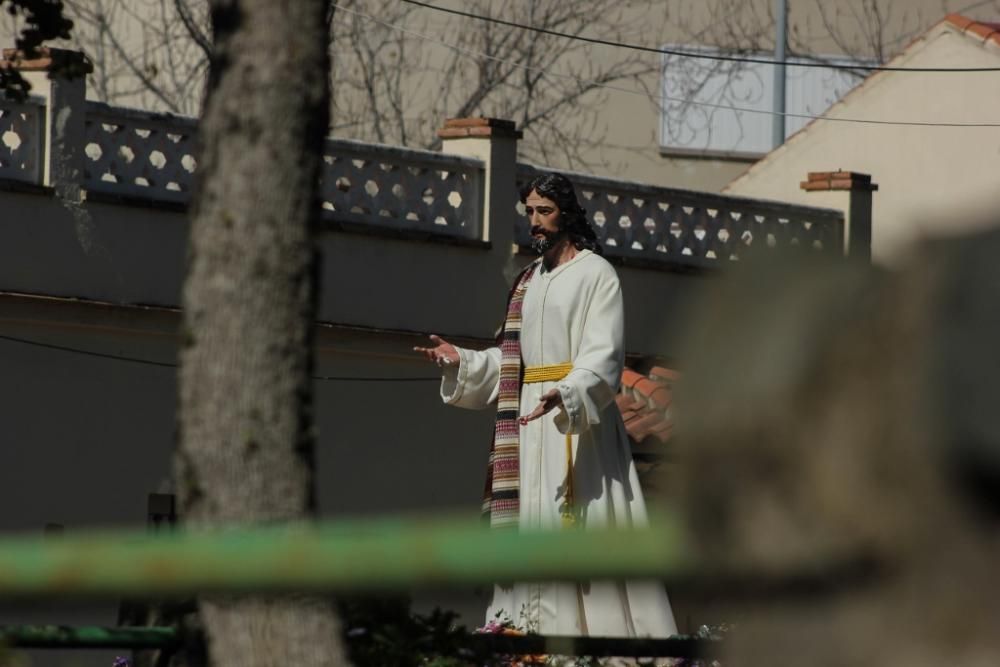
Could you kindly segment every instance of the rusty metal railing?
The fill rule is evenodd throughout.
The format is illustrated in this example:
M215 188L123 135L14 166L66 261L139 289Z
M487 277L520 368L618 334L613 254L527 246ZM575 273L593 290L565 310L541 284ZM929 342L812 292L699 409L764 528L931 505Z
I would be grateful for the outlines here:
M250 592L263 593L289 591L373 592L423 586L479 584L507 580L583 580L605 578L662 578L679 575L691 567L677 521L662 516L651 529L631 531L514 532L489 530L476 520L380 520L203 531L70 533L54 537L0 537L0 597L144 596Z

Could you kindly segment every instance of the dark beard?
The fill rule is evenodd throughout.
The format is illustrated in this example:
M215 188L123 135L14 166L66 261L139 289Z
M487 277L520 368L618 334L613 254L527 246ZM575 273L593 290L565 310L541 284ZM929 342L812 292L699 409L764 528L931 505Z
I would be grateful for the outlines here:
M542 229L539 227L534 227L531 231L532 236L531 243L531 248L538 254L543 254L552 249L564 236L564 232L560 230L554 232ZM537 234L541 234L543 236L538 238Z

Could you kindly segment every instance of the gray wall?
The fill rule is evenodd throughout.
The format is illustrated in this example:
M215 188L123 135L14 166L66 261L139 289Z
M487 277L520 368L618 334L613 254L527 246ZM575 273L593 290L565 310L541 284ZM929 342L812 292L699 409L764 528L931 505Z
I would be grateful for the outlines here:
M0 406L4 443L0 450L0 532L38 534L46 523L63 524L68 532L104 526L144 526L147 493L169 490L170 454L175 435L176 382L174 369L127 362L0 339ZM50 195L0 190L0 336L93 352L165 362L174 362L187 229L185 215L166 208L94 202L73 209ZM488 245L460 245L328 231L321 240L324 255L317 374L353 377L435 377L437 369L410 352L426 333L438 333L466 345L486 345L500 322L507 290L505 274L528 259ZM474 517L478 511L493 415L450 408L440 403L436 382L357 382L318 380L316 386L318 428L318 492L321 514L329 517L446 512ZM627 347L630 352L670 354L676 327L702 278L694 274L621 267L627 312ZM82 605L59 602L0 606L0 623L115 624L116 604ZM470 625L482 622L483 599L468 591L425 593L415 599L419 609L440 604L459 610ZM30 652L34 665L109 664L116 652Z

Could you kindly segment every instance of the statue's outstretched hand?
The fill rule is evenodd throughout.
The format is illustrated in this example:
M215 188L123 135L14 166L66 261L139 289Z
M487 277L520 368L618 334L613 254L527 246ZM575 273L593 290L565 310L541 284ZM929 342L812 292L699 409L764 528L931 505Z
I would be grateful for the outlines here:
M412 349L418 353L424 355L428 360L433 362L440 366L455 365L459 363L459 354L455 347L443 339L436 335L430 335L430 339L434 347L422 347L416 346Z
M562 397L558 389L554 388L542 395L539 405L530 413L519 418L519 424L524 425L546 414L562 404Z

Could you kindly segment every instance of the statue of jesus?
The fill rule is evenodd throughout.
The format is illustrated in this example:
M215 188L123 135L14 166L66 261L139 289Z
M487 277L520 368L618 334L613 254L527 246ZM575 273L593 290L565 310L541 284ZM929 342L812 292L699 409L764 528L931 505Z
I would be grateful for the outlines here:
M517 278L509 298L505 322L495 347L480 351L456 347L437 336L431 336L432 346L413 348L442 368L441 396L448 405L479 410L496 403L497 417L490 454L483 509L493 527L525 530L609 527L626 528L646 525L647 513L626 431L615 401L624 363L622 294L616 270L601 256L601 247L569 180L557 173L538 175L520 193L531 226L532 246L540 255ZM658 581L610 581L496 584L486 620L508 616L514 624L541 634L629 637L664 637L677 633L666 591Z

